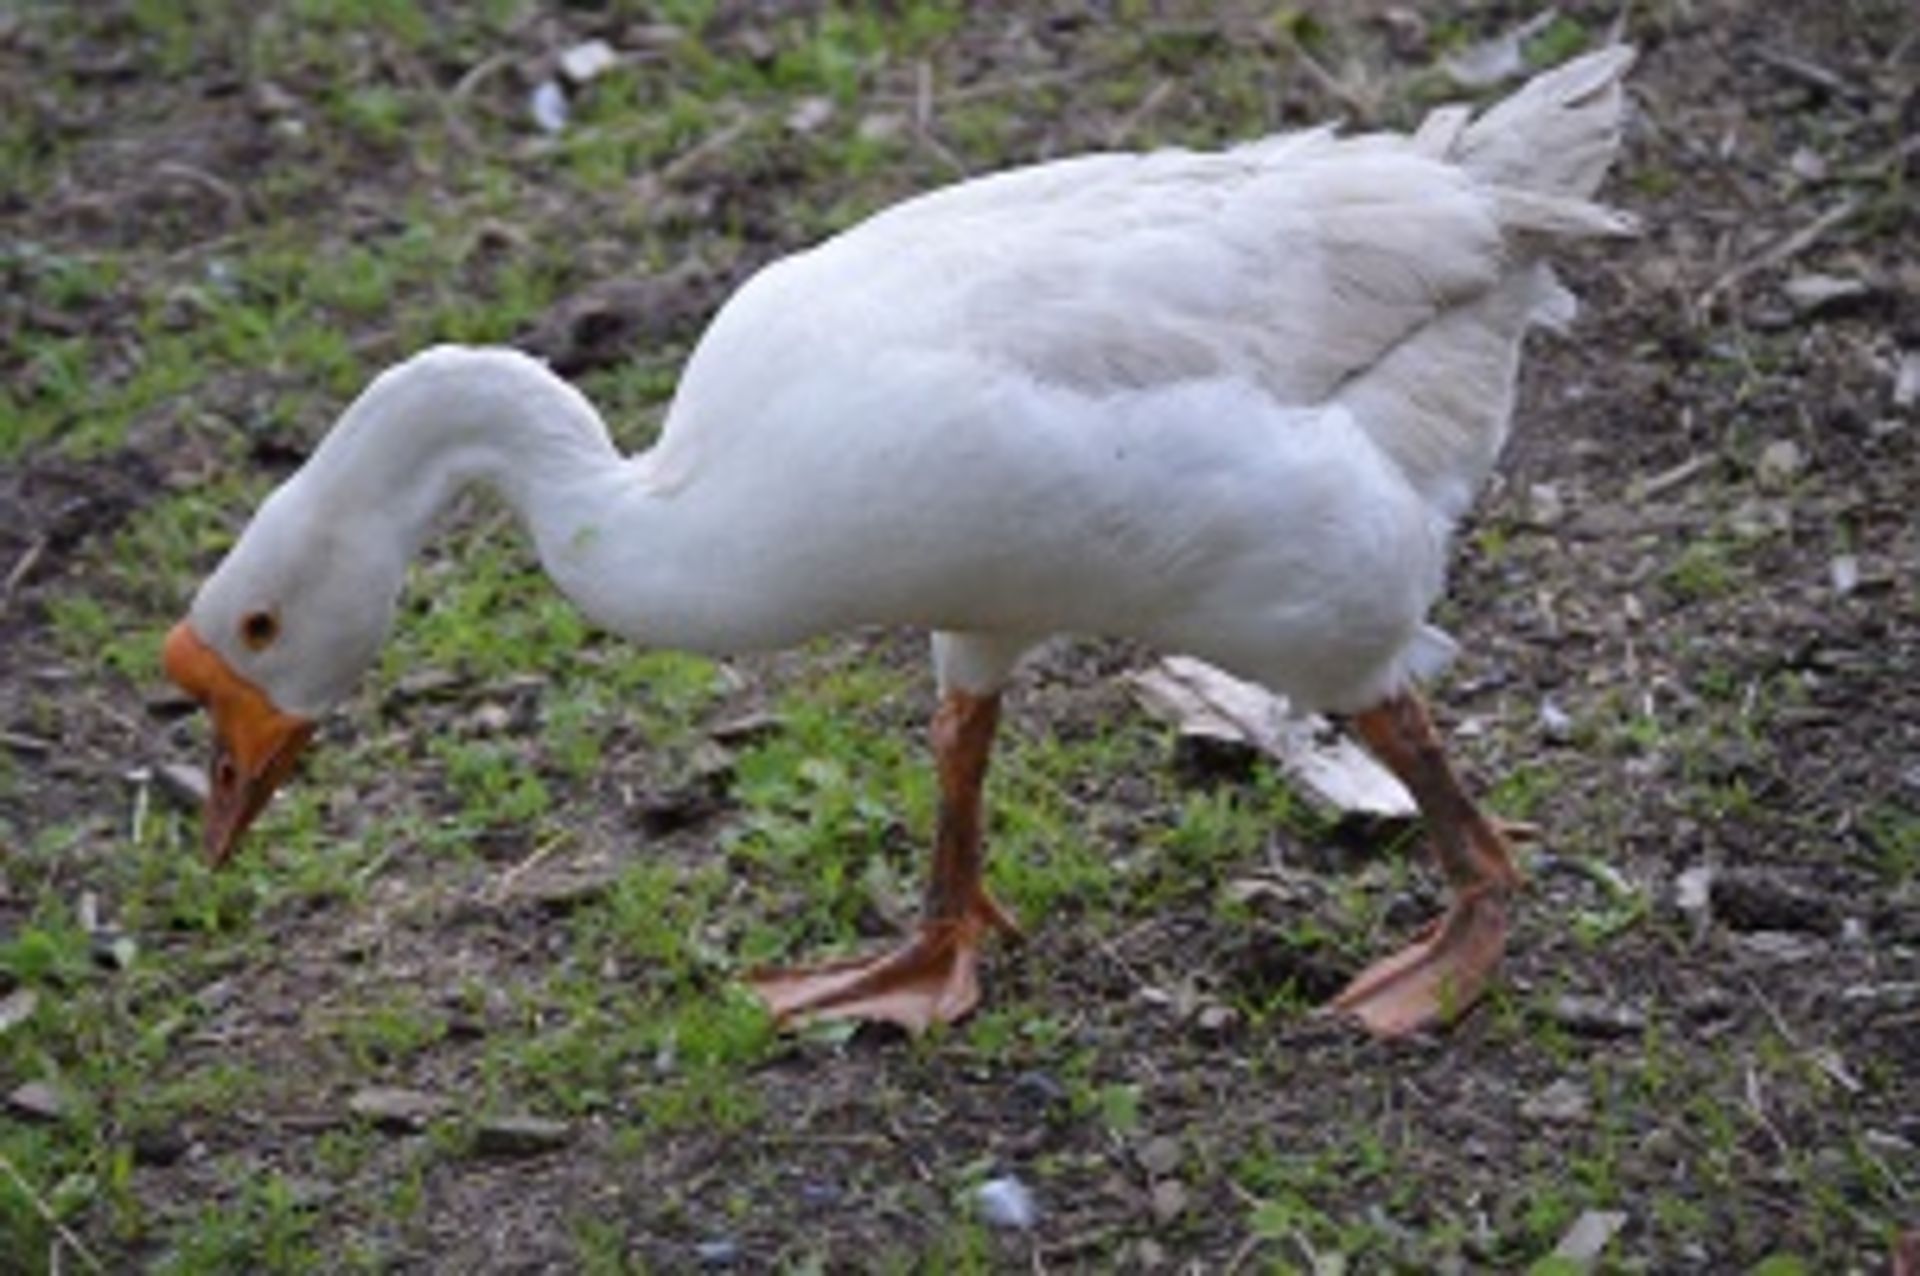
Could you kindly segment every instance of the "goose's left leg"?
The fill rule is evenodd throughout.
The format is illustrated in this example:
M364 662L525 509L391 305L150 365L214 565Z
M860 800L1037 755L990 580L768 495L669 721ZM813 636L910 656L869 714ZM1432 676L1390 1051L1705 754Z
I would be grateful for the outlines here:
M1390 1038L1451 1021L1471 1007L1491 982L1505 951L1508 901L1523 882L1500 826L1483 814L1465 792L1448 761L1421 698L1409 690L1351 718L1353 729L1413 793L1453 898L1448 910L1415 944L1368 967L1330 1004L1354 1016L1374 1034Z
M1017 937L1018 927L986 890L983 874L982 791L999 711L999 690L976 694L953 686L948 677L954 641L935 642L946 688L933 720L931 733L940 791L934 851L918 931L906 944L888 954L807 968L758 972L749 981L781 1023L822 1019L888 1020L917 1034L936 1022L955 1022L979 1004L977 961L981 942L991 930ZM1011 648L1005 662L1009 669L1019 650Z

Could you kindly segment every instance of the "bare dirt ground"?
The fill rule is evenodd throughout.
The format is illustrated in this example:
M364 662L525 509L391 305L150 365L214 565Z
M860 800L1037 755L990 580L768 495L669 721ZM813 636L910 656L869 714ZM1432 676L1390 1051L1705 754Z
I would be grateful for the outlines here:
M1311 816L1257 763L1193 762L1135 708L1118 676L1146 657L1109 644L1064 644L1022 675L997 788L995 880L1033 933L992 960L988 1014L923 1043L876 1032L773 1037L730 981L753 960L886 934L917 873L926 802L860 779L912 774L928 700L918 635L876 634L717 667L635 659L568 623L491 506L467 508L418 574L397 653L340 721L248 863L217 880L193 862L195 826L155 768L198 764L204 731L156 682L153 646L270 480L287 472L365 376L431 338L518 340L556 358L640 443L705 319L744 274L879 205L960 174L1107 145L1206 144L1324 119L1399 128L1451 95L1441 61L1532 16L1517 6L880 6L857 17L791 4L570 7L341 4L31 7L0 12L5 157L0 452L0 1144L0 1269L213 1271L968 1270L1879 1272L1920 1212L1920 18L1909 3L1669 2L1626 6L1635 113L1609 198L1644 219L1644 237L1570 253L1563 272L1585 305L1572 333L1531 343L1513 443L1461 546L1443 621L1465 650L1434 699L1462 762L1500 810L1544 826L1502 993L1452 1032L1407 1044L1371 1043L1312 1007L1439 904L1432 878L1400 864L1413 835ZM566 131L542 139L525 102L561 51L598 36L629 57L627 68L576 90ZM1571 3L1526 51L1549 59L1602 39L1618 7ZM1036 1195L1029 1228L982 1218L979 1185L1013 1177ZM401 1087L442 1103L420 1117L355 1115L368 1087ZM512 1147L500 1115L563 1119L552 1146ZM1597 1258L1550 1257L1582 1220L1612 1232Z

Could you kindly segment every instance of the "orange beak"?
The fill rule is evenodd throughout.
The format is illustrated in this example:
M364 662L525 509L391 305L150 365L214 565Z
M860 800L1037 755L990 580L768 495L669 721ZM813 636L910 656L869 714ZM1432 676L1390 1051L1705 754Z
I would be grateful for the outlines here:
M311 720L281 711L260 688L238 675L184 620L171 630L162 649L166 675L210 711L216 735L204 821L205 848L209 863L217 867L229 860L245 831L294 769L298 757L311 738L315 725Z

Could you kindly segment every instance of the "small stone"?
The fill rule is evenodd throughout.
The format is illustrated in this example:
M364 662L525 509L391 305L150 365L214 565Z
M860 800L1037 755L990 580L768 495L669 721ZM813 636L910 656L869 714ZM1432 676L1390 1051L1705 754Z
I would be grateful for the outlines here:
M897 113L879 112L864 116L856 129L857 136L864 142L875 143L889 141L905 132L907 124L905 117Z
M1038 1220L1038 1208L1033 1193L1019 1178L1009 1175L986 1180L975 1190L974 1199L980 1215L989 1225L1005 1229L1024 1230L1032 1228Z
M175 762L160 763L152 768L152 776L162 794L184 809L197 812L205 805L210 795L209 779L206 768Z
M739 1244L731 1238L720 1237L698 1242L694 1247L696 1258L703 1267L716 1268L732 1266L739 1258Z
M1713 913L1736 931L1803 931L1829 936L1837 931L1839 910L1831 898L1788 881L1776 874L1759 870L1725 871L1713 876L1710 894Z
M1395 54L1403 58L1415 58L1427 50L1430 28L1427 20L1414 6L1396 5L1381 11L1380 20L1387 30L1389 42Z
M1037 1069L1020 1072L1013 1080L1011 1088L1017 1100L1048 1116L1063 1113L1069 1105L1071 1096L1063 1084L1049 1073Z
M1528 502L1531 521L1542 527L1552 527L1561 522L1565 515L1565 504L1557 486L1549 483L1537 483L1528 488Z
M815 132L831 120L835 113L835 106L831 99L823 96L810 96L800 100L787 115L785 122L789 130L801 134L809 134Z
M1816 273L1793 276L1782 286L1787 298L1800 313L1810 315L1867 297L1872 289L1862 280Z
M1800 963L1820 956L1827 946L1819 940L1790 932L1776 931L1758 931L1739 936L1740 945L1756 957L1784 964Z
M1646 1025L1645 1015L1633 1007L1594 996L1567 994L1554 999L1549 1011L1551 1019L1575 1034L1594 1037L1612 1037L1632 1035L1643 1031Z
M1860 567L1858 557L1852 554L1843 554L1834 557L1829 563L1830 579L1834 593L1842 598L1851 594L1858 588L1860 581Z
M369 1087L358 1091L349 1099L348 1109L356 1116L369 1121L378 1128L392 1132L416 1132L449 1107L446 1100L424 1092L394 1087Z
M739 1260L739 1244L730 1238L711 1238L698 1243L694 1246L696 1258L703 1267L713 1268L730 1267Z
M1231 1037L1240 1024L1241 1015L1235 1007L1221 1002L1208 1002L1199 1009L1193 1021L1195 1033L1204 1042L1217 1044Z
M585 84L616 65L620 57L608 42L596 38L574 45L563 52L558 59L559 71L569 80L576 84Z
M71 1109L70 1099L63 1091L50 1083L36 1080L27 1082L17 1087L7 1095L6 1103L9 1109L20 1116L41 1121L54 1121L63 1118Z
M468 720L473 730L478 734L491 735L504 733L512 724L513 717L512 710L506 705L493 701L487 701L476 707L470 714Z
M1585 1088L1571 1078L1561 1078L1521 1104L1520 1115L1525 1118L1550 1124L1573 1124L1585 1121L1590 1114L1591 1105Z
M1184 1184L1178 1178L1163 1178L1154 1184L1150 1194L1150 1210L1156 1222L1163 1225L1170 1223L1179 1217L1187 1208L1189 1196Z
M1920 981L1902 981L1879 984L1857 984L1846 987L1840 994L1840 999L1844 1004L1886 1013L1905 1012L1920 1009Z
M1565 1261L1581 1272L1591 1270L1603 1250L1629 1219L1624 1212L1587 1210L1582 1213L1564 1235L1554 1250L1552 1255Z
M1183 1149L1179 1139L1169 1136L1159 1136L1150 1140L1139 1149L1136 1155L1138 1162L1148 1174L1156 1177L1168 1175L1179 1166L1183 1158Z
M531 1156L562 1147L572 1138L573 1128L569 1122L528 1115L506 1115L484 1119L475 1130L475 1148L483 1155L514 1157Z
M1892 401L1895 407L1904 409L1920 404L1920 351L1907 351L1902 354L1895 372L1892 394Z
M131 967L137 952L137 943L133 938L113 929L100 929L91 933L89 937L91 955L96 965L108 970L123 971Z
M569 118L569 105L564 91L557 81L549 79L543 81L531 91L528 101L528 109L531 117L538 128L549 135L557 134L565 128Z
M248 96L250 109L257 115L264 118L275 118L295 115L302 105L297 97L275 81L262 79L254 84Z
M132 1151L135 1162L143 1166L162 1167L178 1163L188 1152L191 1142L183 1132L173 1127L138 1132L132 1138Z
M1673 901L1675 907L1687 921L1696 940L1706 931L1711 919L1710 909L1712 885L1715 874L1714 868L1707 865L1697 865L1685 869L1675 877L1673 887Z
M1824 157L1810 147L1802 146L1794 151L1788 160L1789 170L1797 177L1806 182L1818 182L1824 180L1828 172L1828 164Z
M38 994L31 988L22 987L15 990L0 1000L0 1037L30 1019L38 1005Z
M1574 720L1550 697L1542 700L1539 709L1539 722L1542 735L1548 740L1555 743L1567 743L1574 737Z
M1778 439L1771 442L1761 451L1757 464L1757 474L1762 483L1782 484L1799 474L1805 467L1804 452L1797 443L1789 439Z
M750 712L723 720L708 729L709 738L723 745L739 746L758 742L779 733L785 726L784 718L776 714L767 712Z

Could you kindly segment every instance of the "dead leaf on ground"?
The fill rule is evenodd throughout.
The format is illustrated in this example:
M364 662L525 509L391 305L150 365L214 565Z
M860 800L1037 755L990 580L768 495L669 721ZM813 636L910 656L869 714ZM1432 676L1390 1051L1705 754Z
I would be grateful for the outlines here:
M1390 818L1411 818L1417 811L1412 797L1398 779L1349 738L1330 735L1330 723L1322 716L1296 714L1285 699L1191 657L1170 657L1128 678L1138 699L1150 713L1173 724L1186 736L1245 744L1277 760L1281 770L1309 800L1339 812Z

